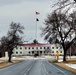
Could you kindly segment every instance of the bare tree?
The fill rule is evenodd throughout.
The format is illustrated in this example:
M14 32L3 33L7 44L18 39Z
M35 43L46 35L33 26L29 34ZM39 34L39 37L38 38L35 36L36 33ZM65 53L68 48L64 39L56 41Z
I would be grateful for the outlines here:
M9 39L8 43L8 47L9 59L8 61L11 62L11 57L13 49L19 44L22 43L21 39L23 38L19 36L21 35L18 34L23 34L23 31L24 27L19 24L21 23L14 23L12 22L10 26L10 31L8 33L8 39Z
M35 38L33 41L34 44L38 44L38 42Z
M13 50L16 46L17 47L18 44L22 43L22 36L21 38L19 34L23 34L23 31L24 27L19 24L21 23L16 23L12 22L10 26L10 31L8 31L8 33L7 37L2 37L1 42L1 43L3 47L4 48L8 51L9 57L8 63L9 62L11 62L11 56L13 52Z
M45 26L46 24L45 29L44 27L42 32L44 32L41 34L45 35L45 40L47 40L51 43L52 42L61 44L63 48L64 52L64 56L63 61L66 61L66 53L69 47L75 42L76 38L75 34L76 32L76 18L74 13L69 15L68 17L67 15L62 13L58 13L54 11L52 14L48 15L46 20L45 21Z
M76 36L76 13L75 15L76 11L74 14L74 11L76 7L76 1L74 0L58 0L58 2L54 4L53 3L52 9L53 7L53 10L51 14L47 16L47 20L46 18L45 23L46 27L43 29L43 33L41 34L45 35L45 39L46 39L51 43L52 42L59 43L63 46L64 52L64 56L63 61L66 61L66 53L69 47L75 42ZM69 11L73 10L72 11L72 12ZM73 34L73 38L72 36ZM71 36L71 40L70 38Z
M7 51L7 44L8 38L5 36L3 36L0 41L1 42L0 46L0 50L2 54L2 56L4 56L4 52Z
M75 9L76 7L76 0L57 0L59 1L51 6L56 8L54 9L53 7L54 11L56 11L66 13L68 13L71 9Z

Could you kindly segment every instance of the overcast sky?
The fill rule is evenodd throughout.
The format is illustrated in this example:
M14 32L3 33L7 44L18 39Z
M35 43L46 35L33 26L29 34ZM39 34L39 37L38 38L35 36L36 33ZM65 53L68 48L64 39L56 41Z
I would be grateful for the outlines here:
M40 36L41 32L40 27L43 27L44 26L43 22L44 24L44 20L47 16L47 14L51 12L51 6L50 8L51 4L52 4L56 2L56 0L0 0L0 39L3 35L7 35L8 30L9 28L9 24L10 26L11 22L17 22L21 23L21 25L25 27L24 33L25 34L21 36L25 36L22 38L26 41L32 42L32 40L36 39L36 33L35 35L36 31L36 15L35 13L36 11L40 13L37 17L38 17L39 21L37 23L37 40L42 43L45 42L44 39L45 38Z

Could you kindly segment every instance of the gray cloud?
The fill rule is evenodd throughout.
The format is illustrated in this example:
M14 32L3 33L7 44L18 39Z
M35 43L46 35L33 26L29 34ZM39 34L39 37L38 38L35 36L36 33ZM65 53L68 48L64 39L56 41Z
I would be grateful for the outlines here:
M0 6L9 5L10 4L14 4L25 1L26 0L0 0Z
M16 22L20 22L22 26L23 25L25 27L24 36L25 34L27 38L30 38L30 36L33 40L35 38L35 34L36 24L36 16L35 11L38 11L40 13L37 17L39 18L39 21L37 25L38 27L38 39L39 41L43 41L40 35L41 32L40 27L44 25L43 23L45 18L46 18L47 15L50 11L50 4L54 2L54 0L50 1L51 0L0 0L0 30L1 32L0 37L7 34L8 28L9 30L9 25L12 21Z

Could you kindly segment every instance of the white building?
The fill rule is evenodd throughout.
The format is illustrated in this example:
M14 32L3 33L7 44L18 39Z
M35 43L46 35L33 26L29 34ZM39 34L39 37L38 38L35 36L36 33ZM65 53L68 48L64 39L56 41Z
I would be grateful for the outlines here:
M15 56L20 55L36 55L34 54L43 55L49 55L47 54L51 55L55 55L57 51L58 51L60 55L63 55L63 50L62 46L61 46L58 44L45 44L37 43L39 44L32 43L28 43L30 44L21 44L16 47L13 51L13 55Z

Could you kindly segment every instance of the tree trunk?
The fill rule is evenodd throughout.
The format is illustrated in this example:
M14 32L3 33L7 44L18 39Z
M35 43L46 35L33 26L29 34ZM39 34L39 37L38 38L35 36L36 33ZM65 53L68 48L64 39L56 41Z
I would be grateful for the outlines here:
M8 62L11 62L11 54L9 54L9 57Z
M66 47L64 41L62 44L64 52L63 59L64 63L66 60L66 51L67 53Z
M64 50L64 54L63 59L64 63L66 60L66 50Z
M13 62L11 60L12 50L10 50L9 53L9 57L8 62Z

